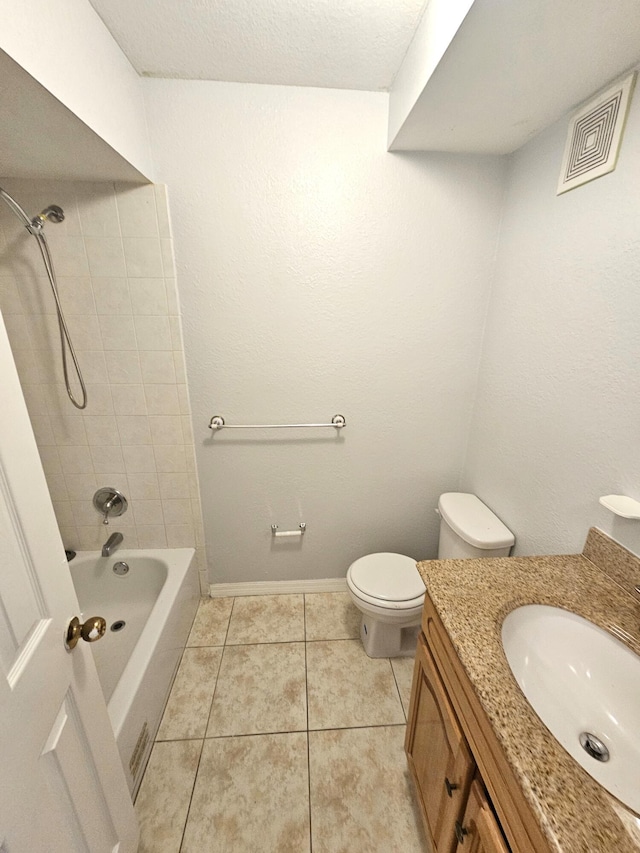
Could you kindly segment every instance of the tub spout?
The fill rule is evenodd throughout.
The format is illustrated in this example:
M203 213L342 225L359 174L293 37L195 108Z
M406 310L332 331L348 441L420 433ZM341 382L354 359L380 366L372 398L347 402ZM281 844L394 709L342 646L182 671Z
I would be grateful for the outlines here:
M107 557L111 556L123 541L123 536L120 532L115 532L110 535L108 539L102 547L102 556Z

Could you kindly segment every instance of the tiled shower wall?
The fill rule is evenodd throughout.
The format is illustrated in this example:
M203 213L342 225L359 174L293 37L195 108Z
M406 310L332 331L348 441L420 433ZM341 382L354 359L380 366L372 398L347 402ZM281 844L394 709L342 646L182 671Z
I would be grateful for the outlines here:
M0 308L4 318L65 548L97 550L113 530L123 532L125 548L195 547L202 589L208 591L201 516L170 226L165 187L0 179L0 184L32 216L51 203L62 206L66 215L62 224L47 223L45 228L58 278L60 297L88 390L88 407L80 412L68 400L64 386L55 305L36 243L4 204L0 204ZM129 499L129 512L105 526L92 504L93 493L101 486L115 486ZM69 368L76 399L80 396L71 363Z

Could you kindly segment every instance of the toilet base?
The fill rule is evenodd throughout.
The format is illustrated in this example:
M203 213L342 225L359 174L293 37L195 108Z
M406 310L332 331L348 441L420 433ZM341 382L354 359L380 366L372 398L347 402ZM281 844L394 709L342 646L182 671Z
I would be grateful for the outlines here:
M363 614L361 622L360 635L366 654L372 658L407 657L415 657L417 640L420 629L420 623L406 626L381 621L368 614Z

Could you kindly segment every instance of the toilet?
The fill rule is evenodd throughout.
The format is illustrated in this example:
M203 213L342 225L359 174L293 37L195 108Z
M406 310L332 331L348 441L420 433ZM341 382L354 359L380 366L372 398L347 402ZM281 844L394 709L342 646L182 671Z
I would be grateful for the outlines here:
M420 624L425 592L424 584L416 568L416 561L410 557L394 553L375 553L361 557L351 564L347 573L348 592L354 604L362 613L360 636L366 653L371 658L414 656ZM438 559L458 559L507 556L515 541L514 535L478 497L472 494L451 492L440 496L437 510L440 516Z

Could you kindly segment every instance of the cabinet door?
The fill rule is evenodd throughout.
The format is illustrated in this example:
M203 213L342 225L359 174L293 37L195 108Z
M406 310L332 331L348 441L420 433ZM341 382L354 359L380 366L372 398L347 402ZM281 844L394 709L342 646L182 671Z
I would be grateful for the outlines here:
M458 843L455 853L509 853L509 849L504 838L495 816L488 803L482 784L476 779L472 784L469 794L467 806L462 821L456 825L455 830Z
M453 853L456 845L455 822L461 820L474 769L473 759L431 655L421 634L418 642L411 699L409 722L405 744L409 765L417 785L421 808L428 835L437 853Z

